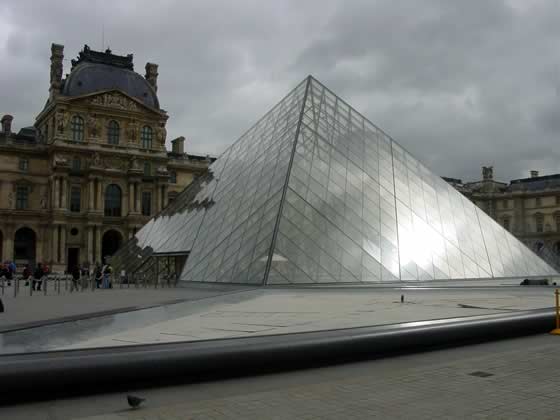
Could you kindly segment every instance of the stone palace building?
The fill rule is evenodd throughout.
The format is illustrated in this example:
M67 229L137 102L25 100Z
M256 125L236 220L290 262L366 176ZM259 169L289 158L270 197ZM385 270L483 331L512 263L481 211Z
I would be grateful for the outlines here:
M91 50L87 45L72 62L70 73L63 78L63 45L52 44L51 57L49 96L33 125L13 133L11 115L1 116L0 145L0 257L2 261L13 260L19 265L40 262L49 263L54 271L63 271L76 264L96 263L111 255L147 221L166 206L195 177L204 172L212 161L209 157L190 155L184 152L184 136L172 140L172 151L166 149L166 123L169 115L161 108L157 94L158 64L146 63L144 77L133 71L133 55L122 56Z
M494 179L493 167L482 167L482 179L478 181L465 183L458 179L444 177L445 180L469 198L489 215L548 262L560 268L560 174L540 176L538 171L530 171L530 177L512 180L508 183L498 181Z

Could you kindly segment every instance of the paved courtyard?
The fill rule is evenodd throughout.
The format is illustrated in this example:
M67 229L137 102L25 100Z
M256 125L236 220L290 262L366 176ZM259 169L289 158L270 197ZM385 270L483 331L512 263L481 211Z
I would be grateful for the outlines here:
M560 336L540 335L522 338L343 365L260 376L161 388L134 390L130 393L147 398L145 405L137 410L128 409L125 392L0 408L0 417L13 420L74 419L90 420L207 419L364 419L557 419L560 382L557 371L560 364Z
M106 298L108 302L129 302L181 297L190 301L92 318L18 331L0 333L0 353L16 353L21 352L102 347L181 341L190 341L323 330L450 318L507 313L531 309L552 307L554 300L553 288L547 287L525 287L515 286L443 287L431 287L293 288L261 288L249 289L229 288L190 288L143 291L123 290L94 292L94 299ZM67 296L67 300L86 298L81 296ZM78 302L72 302L70 308L80 309ZM60 301L59 306L67 305L66 301ZM27 307L18 301L23 311ZM86 301L85 306L95 304ZM31 311L38 310L30 306Z

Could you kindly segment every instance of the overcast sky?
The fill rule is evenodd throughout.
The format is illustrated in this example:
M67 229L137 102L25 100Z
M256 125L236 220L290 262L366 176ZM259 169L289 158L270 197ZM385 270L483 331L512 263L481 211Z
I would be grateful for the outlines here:
M527 176L531 168L547 174L560 172L560 9L558 0L464 0L296 1L280 0L230 1L60 1L0 0L0 114L12 113L16 130L32 123L48 97L50 42L65 44L65 74L84 43L101 50L102 38L115 54L134 53L135 69L143 75L146 61L159 63L159 104L169 112L168 137L186 136L188 153L218 155L309 73L315 76L440 175L472 180L480 178L480 165L494 165L495 178L505 180Z

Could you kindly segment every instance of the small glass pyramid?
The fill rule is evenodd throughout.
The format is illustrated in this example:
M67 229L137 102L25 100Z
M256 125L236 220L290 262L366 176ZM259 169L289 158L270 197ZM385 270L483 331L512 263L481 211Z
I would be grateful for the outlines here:
M114 258L114 263L132 274L152 255L189 254L179 279L185 281L254 284L358 283L518 277L557 275L556 271L441 178L430 171L387 135L310 75L230 147L210 167L208 173L186 188L171 205L148 223Z

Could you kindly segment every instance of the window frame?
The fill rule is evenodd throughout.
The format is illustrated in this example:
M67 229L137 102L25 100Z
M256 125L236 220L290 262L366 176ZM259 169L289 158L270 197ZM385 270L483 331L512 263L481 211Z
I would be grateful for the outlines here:
M81 116L77 115L73 115L72 119L71 120L71 124L72 140L77 142L81 142L84 141L84 137L85 127L84 119Z
M77 185L75 185L70 187L70 211L73 212L77 213L81 212L81 187ZM75 201L76 197L75 193L77 190L77 201ZM76 209L76 205L77 203L77 207Z
M29 159L24 157L20 157L22 158L19 158L18 167L20 171L25 172L27 173L29 170Z
M16 200L15 204L16 206L16 210L24 210L29 208L29 198L30 190L29 186L23 185L17 185L15 194L16 196Z
M122 217L122 200L123 196L121 187L117 184L108 184L105 189L104 198L104 217ZM118 201L117 199L117 195L112 195L112 191L118 192ZM118 203L118 206L114 205Z
M120 140L120 127L119 123L115 120L110 120L107 126L107 136L108 144L114 145L118 145Z
M142 127L141 132L141 145L143 149L152 149L153 143L153 130L151 126L147 125L146 125Z
M150 191L142 191L141 202L141 214L144 216L151 216L152 214L152 192Z

